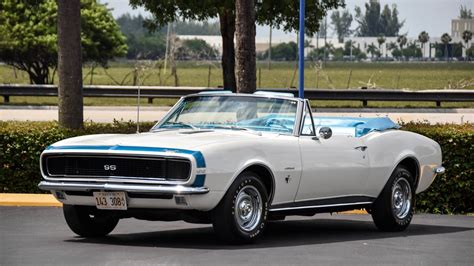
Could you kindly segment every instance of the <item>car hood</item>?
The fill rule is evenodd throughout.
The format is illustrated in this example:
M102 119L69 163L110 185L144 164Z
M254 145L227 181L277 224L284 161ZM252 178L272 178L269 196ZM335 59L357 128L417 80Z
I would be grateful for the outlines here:
M251 139L261 138L261 136L251 132L232 130L168 130L166 131L141 133L135 134L107 134L89 135L71 138L60 141L52 145L53 147L70 146L92 146L106 146L126 146L149 147L171 148L195 150L199 149L199 147L214 144L225 143L244 140L248 138Z

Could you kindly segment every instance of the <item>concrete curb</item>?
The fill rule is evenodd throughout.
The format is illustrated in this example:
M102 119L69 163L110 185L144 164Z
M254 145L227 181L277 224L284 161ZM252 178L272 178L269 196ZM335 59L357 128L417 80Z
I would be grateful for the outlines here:
M6 193L0 193L0 206L29 206L52 207L62 207L62 203L56 200L54 196L50 194L28 194Z
M29 207L62 207L62 203L56 200L54 196L50 194L32 194L10 193L0 193L0 206L6 206ZM368 213L364 210L354 210L352 211L342 212L339 214L354 214L361 215Z

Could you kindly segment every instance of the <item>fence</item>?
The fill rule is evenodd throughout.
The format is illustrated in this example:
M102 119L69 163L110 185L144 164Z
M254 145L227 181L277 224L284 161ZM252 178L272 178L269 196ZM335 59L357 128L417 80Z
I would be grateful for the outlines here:
M397 90L375 89L360 89L350 89L346 90L328 89L305 89L305 98L312 100L354 100L363 102L363 106L367 106L367 101L421 101L436 102L437 107L441 106L441 102L470 102L474 101L474 90L429 90L411 91ZM200 87L174 87L152 86L140 86L140 94L142 98L147 98L149 103L152 103L154 98L178 98L190 94L206 91L215 91L222 90L222 88ZM4 102L8 104L10 96L58 96L58 89L56 85L34 85L12 84L0 84L0 95L4 97ZM113 86L85 85L83 92L84 97L123 97L136 98L138 94L138 86ZM288 89L276 88L274 89L259 89L263 91L288 92L293 93L296 97L299 92L295 89Z

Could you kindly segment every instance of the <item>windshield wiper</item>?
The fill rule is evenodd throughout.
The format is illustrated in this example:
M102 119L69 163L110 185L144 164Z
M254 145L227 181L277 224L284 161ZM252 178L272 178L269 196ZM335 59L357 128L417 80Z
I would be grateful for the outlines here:
M182 122L175 122L169 121L163 124L164 125L169 124L174 125L178 125L188 127L194 130L199 130L201 129L191 124L189 124Z
M232 125L228 126L224 125L213 125L213 128L222 129L239 130L244 131L248 131L248 132L256 134L260 136L261 134L261 132L253 130L248 128Z

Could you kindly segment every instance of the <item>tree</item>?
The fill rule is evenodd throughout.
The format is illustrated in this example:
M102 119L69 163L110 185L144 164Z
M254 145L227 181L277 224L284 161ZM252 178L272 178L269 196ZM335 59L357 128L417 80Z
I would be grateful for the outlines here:
M58 0L58 11L57 15L58 21L58 52L59 74L58 100L59 124L64 127L72 129L82 128L83 122L82 68L81 43L81 21L80 0Z
M358 22L359 26L357 29L357 35L364 37L370 37L377 36L382 34L389 37L397 36L405 21L399 22L398 15L398 11L396 5L393 5L391 10L386 4L382 12L381 11L381 7L379 1L371 1L365 4L365 13L363 13L360 7L356 6L355 11L355 20Z
M181 59L186 59L190 58L198 60L206 59L204 60L215 59L219 53L216 49L212 47L204 40L195 38L196 39L190 39L181 41L181 44L177 50L178 58Z
M55 0L18 1L14 0L1 0L0 5L0 51L0 60L13 67L27 72L31 83L41 84L53 83L54 74L57 68L58 61L57 13L58 7ZM96 62L105 66L110 58L125 55L127 48L125 44L125 38L121 33L114 19L105 5L99 4L92 0L82 0L81 4L81 32L82 56L83 62Z
M329 37L328 36L328 30L329 28L327 24L325 19L321 19L320 26L318 30L318 37L323 38Z
M401 35L397 37L397 42L400 47L400 50L402 54L401 53L402 61L404 56L403 53L403 48L407 42L407 38L406 35Z
M373 59L374 55L379 56L379 52L376 46L373 43L367 46L367 52L371 54L371 58Z
M252 93L256 91L256 56L255 37L256 33L255 16L256 16L255 11L254 0L236 0L236 6L235 10L236 18L236 64L237 92Z
M441 41L444 45L445 49L445 57L448 62L448 46L449 44L452 40L451 36L447 33L444 33L441 37Z
M397 44L394 42L390 42L386 44L386 47L387 51L391 51L392 56L395 57L397 56L394 53L395 50L398 50Z
M332 23L337 34L339 43L343 43L344 39L344 37L348 37L352 33L351 29L350 29L353 18L351 14L350 14L348 10L344 10L343 12L335 11L332 13L331 18Z
M235 24L235 0L212 0L190 1L148 0L130 0L130 3L133 7L142 6L152 14L152 19L145 21L145 25L152 30L171 22L178 20L194 20L203 21L213 18L219 18L223 52L222 57L222 66L224 83L224 87L233 91L236 89L235 72L235 50L234 46ZM282 0L280 1L263 1L255 3L256 17L256 22L261 25L273 25L274 28L287 31L298 30L298 24L299 2L292 0ZM328 10L345 5L343 0L307 0L306 16L305 25L306 33L311 36L318 31L320 19L325 16Z
M422 31L418 36L418 39L421 44L422 48L422 55L424 58L424 50L425 44L429 41L430 37L428 33L426 31Z
M350 60L354 59L352 58L355 57L359 57L359 53L360 54L363 52L357 47L353 45L356 43L350 40L348 41L346 41L344 45L344 55L346 56L350 56Z
M419 46L417 45L415 41L413 41L406 44L406 48L403 49L403 55L408 58L413 57L411 58L419 57L421 54L421 50Z
M142 15L132 16L128 13L126 13L117 18L117 22L123 34L125 35L128 48L127 58L132 59L148 59L155 60L164 57L166 49L166 40L165 35L167 31L166 25L155 32L150 32L144 25L145 19ZM219 22L213 22L211 23L207 21L202 22L190 21L178 21L174 23L174 30L177 35L220 35ZM180 55L180 57L187 56L189 51L178 48ZM196 57L196 53L192 52L193 54L188 56ZM201 53L199 57L205 55ZM210 55L214 57L217 55Z
M472 38L473 33L471 31L467 30L465 30L462 35L462 39L464 40L465 44L465 49L468 49L469 48L468 45L470 41ZM467 58L467 54L466 52L466 56Z
M287 43L281 43L271 48L272 59L276 60L280 60L293 61L297 59L298 51L298 47L296 43L294 42L291 42ZM269 48L266 52L262 54L261 58L267 58L270 50Z
M384 44L386 40L385 36L381 35L377 38L379 52L381 55L382 51L382 45Z
M474 57L474 46L469 47L471 48L466 49L466 57L469 58Z
M460 13L459 18L462 19L472 19L473 17L472 11L465 6L461 5L460 9Z

